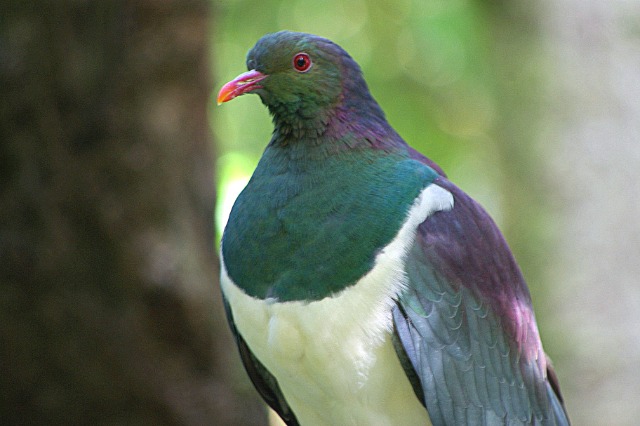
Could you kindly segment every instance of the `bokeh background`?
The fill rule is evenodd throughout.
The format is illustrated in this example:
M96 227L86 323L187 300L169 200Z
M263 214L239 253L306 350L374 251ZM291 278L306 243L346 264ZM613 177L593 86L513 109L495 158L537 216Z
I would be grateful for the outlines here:
M317 33L342 45L362 67L371 90L397 131L412 145L441 165L450 179L483 204L503 230L529 283L545 348L554 361L571 418L576 425L635 425L640 417L640 185L640 2L628 0L497 0L366 0L313 2L302 0L187 0L91 2L65 1L4 2L0 9L0 424L267 424L266 411L241 368L221 307L217 285L217 242L233 199L250 175L271 134L270 117L256 96L246 96L217 108L213 97L221 85L245 70L244 55L264 33L285 29Z

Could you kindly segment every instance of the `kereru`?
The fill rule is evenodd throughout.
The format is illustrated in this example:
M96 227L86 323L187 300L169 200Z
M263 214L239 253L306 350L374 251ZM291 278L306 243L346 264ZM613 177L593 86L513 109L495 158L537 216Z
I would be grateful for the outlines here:
M448 180L439 166L406 144L386 120L383 111L371 95L358 65L341 47L326 39L308 34L284 31L263 36L246 56L248 70L221 88L218 104L247 93L257 93L273 117L274 132L251 179L234 204L223 236L221 247L221 286L228 316L244 366L260 394L288 425L569 425L555 374L542 347L528 290L520 270L498 228L482 207Z

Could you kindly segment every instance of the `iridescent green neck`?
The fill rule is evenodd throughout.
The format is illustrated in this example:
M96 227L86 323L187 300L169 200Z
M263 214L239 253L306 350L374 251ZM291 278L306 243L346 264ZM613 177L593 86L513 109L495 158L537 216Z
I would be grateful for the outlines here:
M266 150L251 180L236 202L223 237L222 252L230 278L248 294L261 299L274 298L281 301L318 300L340 291L352 285L373 267L376 254L392 240L406 218L406 214L421 190L438 176L432 169L408 157L400 151L391 153L375 149L335 150L334 146L301 144L282 146L271 144Z

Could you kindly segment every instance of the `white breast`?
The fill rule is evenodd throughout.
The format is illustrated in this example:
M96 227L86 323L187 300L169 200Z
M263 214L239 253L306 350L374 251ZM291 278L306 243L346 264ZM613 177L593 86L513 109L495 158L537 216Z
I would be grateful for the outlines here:
M221 275L222 290L231 307L238 332L242 335L252 352L276 378L289 405L302 425L431 425L426 410L417 398L399 362L391 341L392 322L391 311L395 298L405 285L404 264L405 254L414 241L417 227L433 212L453 208L453 197L449 192L435 185L430 185L419 196L410 210L407 219L392 242L377 255L374 268L354 285L331 297L309 303L260 300L247 295L232 282L222 260Z

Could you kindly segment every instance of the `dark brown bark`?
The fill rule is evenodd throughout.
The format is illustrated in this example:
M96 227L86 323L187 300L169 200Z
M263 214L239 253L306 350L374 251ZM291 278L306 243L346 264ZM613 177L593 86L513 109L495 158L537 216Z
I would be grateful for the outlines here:
M243 374L237 372L237 358L223 316L217 284L217 263L213 232L214 191L211 146L206 111L210 96L208 57L211 13L208 1L17 1L0 6L0 360L0 424L255 424L265 416L257 401L244 402L233 383L235 378L246 384Z

